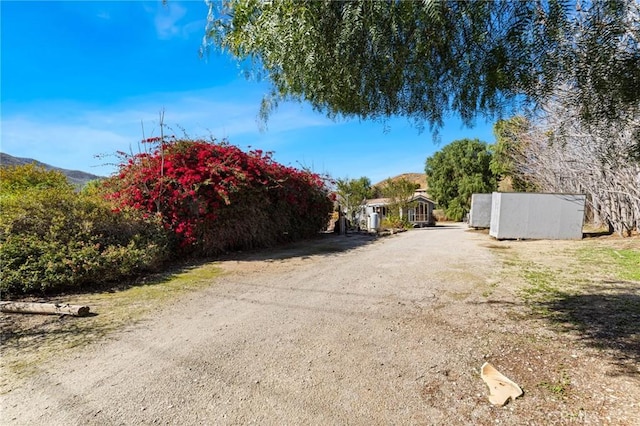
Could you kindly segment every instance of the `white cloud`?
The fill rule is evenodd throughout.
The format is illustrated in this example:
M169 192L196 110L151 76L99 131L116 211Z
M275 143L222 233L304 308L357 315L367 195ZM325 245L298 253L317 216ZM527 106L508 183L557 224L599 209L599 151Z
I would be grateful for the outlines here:
M126 148L128 143L126 135L107 129L93 127L85 123L72 124L51 122L41 122L35 117L10 117L6 119L3 115L2 124L2 132L3 136L2 151L14 156L32 158L58 167L81 170L97 174L108 174L115 169L110 166L103 166L104 160L96 159L95 155L103 153L112 153L119 149Z
M155 15L154 22L157 34L160 39L169 39L181 35L181 28L178 23L186 14L186 9L179 5L173 2L168 3L158 7Z
M249 88L241 81L229 85L198 91L152 94L128 99L107 107L66 101L20 104L4 103L0 124L2 136L2 151L15 156L32 158L58 167L81 170L100 175L109 175L117 170L115 165L104 165L116 161L115 151L138 152L145 147L138 143L144 137L150 137L159 135L159 111L165 108L165 124L173 129L176 136L182 136L181 127L193 138L207 138L225 139L244 150L249 148L275 152L274 159L278 162L296 167L309 167L320 173L328 173L335 177L353 177L367 176L374 182L405 172L423 172L425 158L440 147L433 145L430 134L420 135L402 119L393 120L390 133L383 132L381 123L363 123L353 120L334 122L300 104L282 103L270 118L267 130L262 133L256 121L263 87ZM457 125L443 131L443 140L449 141L467 136ZM481 139L483 133L491 134L491 127L468 131ZM102 159L95 158L99 154L113 155Z
M159 136L159 112L165 108L164 122L180 138L183 129L193 138L213 136L219 140L226 138L231 142L245 149L249 146L267 151L286 146L291 140L285 136L287 132L313 127L333 125L331 121L312 113L297 105L284 105L273 115L266 132L261 133L256 120L260 97L258 93L246 96L242 102L222 101L216 99L230 99L224 92L232 93L237 88L228 87L195 92L157 94L128 100L117 105L103 108L93 105L65 102L42 102L25 105L5 105L0 123L2 134L2 151L15 156L32 158L58 167L81 170L102 175L108 175L115 171L115 166L104 164L116 158L96 159L96 155L113 154L117 151L139 152L139 141L146 137Z
M195 34L199 37L202 37L204 35L207 21L204 19L198 20L189 22L185 24L182 28L182 33L183 37L188 38L191 34Z
M96 17L101 18L99 19L110 20L111 18L110 13L106 11L99 11L96 15Z
M164 5L160 5L153 11L154 15L154 24L158 38L164 40L180 37L186 39L192 34L198 33L201 36L204 32L206 21L204 19L186 22L182 22L187 13L187 9L176 2L169 2ZM148 8L146 9L151 12Z

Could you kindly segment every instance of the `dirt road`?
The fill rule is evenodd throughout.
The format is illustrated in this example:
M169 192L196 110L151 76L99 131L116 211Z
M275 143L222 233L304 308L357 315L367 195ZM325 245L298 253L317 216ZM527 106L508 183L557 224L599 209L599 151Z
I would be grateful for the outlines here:
M227 273L203 291L186 296L176 304L106 340L78 351L71 357L44 364L38 374L1 396L1 424L100 425L169 424L177 425L252 424L569 424L633 424L640 419L638 380L628 377L611 378L609 383L593 384L604 372L593 365L599 355L570 340L560 341L552 330L534 329L517 315L523 309L509 283L504 281L488 236L467 231L461 224L417 230L374 240L358 236L344 237L354 249L306 256L249 256L220 263ZM492 407L487 400L487 390L477 371L486 360L522 386L526 395L503 408ZM559 365L572 376L572 395L558 398L542 384L558 372Z

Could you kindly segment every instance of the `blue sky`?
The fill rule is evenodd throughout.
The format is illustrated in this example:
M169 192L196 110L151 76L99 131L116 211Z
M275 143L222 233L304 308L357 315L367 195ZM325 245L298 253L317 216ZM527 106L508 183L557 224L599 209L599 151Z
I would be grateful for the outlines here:
M421 133L404 118L394 118L385 123L356 120L331 120L302 104L282 104L271 116L264 130L257 120L261 98L268 91L266 83L246 80L239 65L228 55L212 52L205 60L199 57L208 8L204 1L169 1L165 7L160 1L120 1L108 2L86 1L54 2L0 1L1 33L1 98L0 123L1 151L14 156L33 158L52 165L107 176L115 171L113 152L138 152L138 141L145 137L159 136L159 112L164 109L164 122L180 136L183 128L190 137L225 138L244 149L251 148L274 151L274 158L281 163L328 174L335 178L368 176L374 183L403 172L423 172L425 159L451 141L467 137L493 143L492 123L479 122L473 129L464 128L456 118L449 119L441 133L441 144L435 145L429 131Z

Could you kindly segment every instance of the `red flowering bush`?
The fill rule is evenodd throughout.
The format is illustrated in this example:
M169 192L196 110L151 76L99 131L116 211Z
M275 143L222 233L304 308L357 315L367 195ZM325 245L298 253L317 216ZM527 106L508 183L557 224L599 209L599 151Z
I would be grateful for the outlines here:
M257 247L312 236L324 227L333 204L321 176L279 164L268 154L258 150L247 152L227 143L184 140L161 141L157 138L145 142L157 142L155 151L125 157L117 174L106 182L111 198L117 205L142 211L149 215L157 215L185 252L207 255L229 250Z

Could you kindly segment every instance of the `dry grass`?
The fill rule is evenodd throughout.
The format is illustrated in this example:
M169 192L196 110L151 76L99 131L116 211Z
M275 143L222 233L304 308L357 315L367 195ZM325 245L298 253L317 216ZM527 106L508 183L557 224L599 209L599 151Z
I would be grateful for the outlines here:
M544 242L540 241L511 242L509 250L496 250L503 260L505 267L502 275L517 278L520 283L518 293L528 309L530 318L538 320L546 327L579 342L584 346L597 349L614 365L616 373L639 377L640 353L640 238L623 238L609 236L575 241ZM504 242L496 242L496 249L505 246Z

